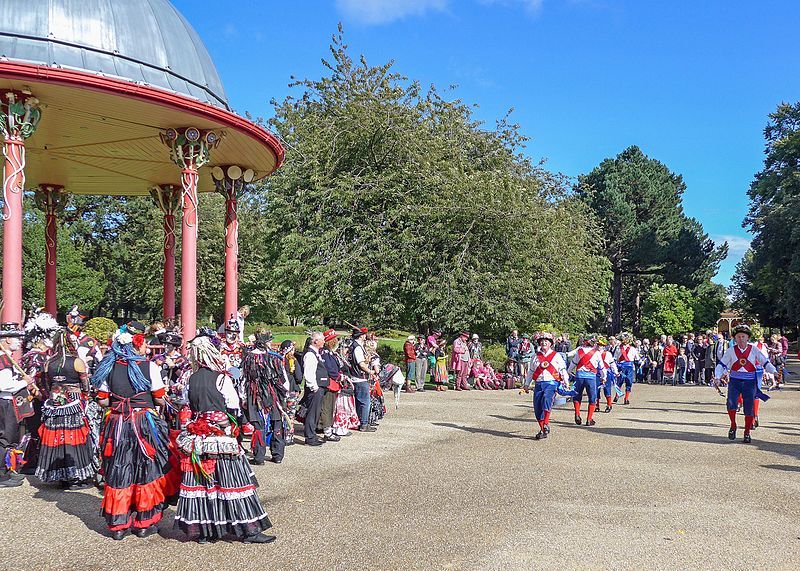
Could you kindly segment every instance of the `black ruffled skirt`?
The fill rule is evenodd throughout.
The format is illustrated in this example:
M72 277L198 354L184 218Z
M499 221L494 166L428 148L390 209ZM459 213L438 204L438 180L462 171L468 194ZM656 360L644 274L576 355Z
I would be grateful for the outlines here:
M220 538L226 535L234 535L242 538L252 536L271 527L271 523L258 498L256 479L236 438L224 435L202 436L183 432L177 439L177 445L181 455L182 478L175 518L175 527L181 529L190 539L207 538Z
M43 482L68 481L81 481L93 477L96 471L93 459L94 450L89 427L82 402L77 400L62 404L47 399L42 408L42 424L39 429L40 445L38 462L35 474Z

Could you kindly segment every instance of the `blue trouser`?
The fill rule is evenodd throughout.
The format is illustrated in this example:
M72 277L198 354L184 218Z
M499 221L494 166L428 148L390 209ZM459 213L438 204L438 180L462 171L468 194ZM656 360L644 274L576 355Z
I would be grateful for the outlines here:
M727 410L737 410L739 396L741 395L743 400L743 407L745 416L754 416L754 401L756 396L757 386L756 374L754 373L745 377L736 378L732 375L729 381L727 397Z
M605 382L602 381L602 378L598 372L597 378L598 398L599 400L599 392L601 386L606 397L610 397L613 396L613 388L615 381L615 375L612 370L608 369L606 372L607 374Z
M533 398L535 414L537 421L544 420L544 413L550 411L552 407L559 383L556 381L542 381L535 383L534 394Z
M760 391L763 387L763 383L764 371L763 367L756 367L756 376L757 386Z
M370 388L369 381L365 381L361 382L353 382L356 410L362 427L369 424L370 411L371 407Z
M589 372L577 371L577 379L573 389L578 395L572 398L576 402L581 403L584 390L588 393L588 399L591 404L595 403L598 399L598 395L597 374Z
M631 362L623 362L618 365L620 377L617 381L617 385L621 388L624 382L627 392L631 392L634 379L634 364Z
M407 373L406 378L408 382L416 381L416 360L406 363L407 367Z

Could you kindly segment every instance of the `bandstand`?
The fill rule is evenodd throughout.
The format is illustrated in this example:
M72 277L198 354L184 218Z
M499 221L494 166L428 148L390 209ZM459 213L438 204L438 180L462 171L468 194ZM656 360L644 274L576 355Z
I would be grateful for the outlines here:
M282 164L284 153L279 141L266 130L232 112L214 64L198 34L168 0L3 0L0 4L0 128L4 150L2 322L22 322L22 240L24 191L34 190L36 204L46 214L46 311L56 315L57 240L58 216L71 194L151 196L164 217L163 317L175 317L175 261L176 227L180 224L181 252L180 313L185 339L196 330L196 249L198 226L198 192L219 192L226 198L225 254L225 317L237 311L238 199L246 184L269 175Z

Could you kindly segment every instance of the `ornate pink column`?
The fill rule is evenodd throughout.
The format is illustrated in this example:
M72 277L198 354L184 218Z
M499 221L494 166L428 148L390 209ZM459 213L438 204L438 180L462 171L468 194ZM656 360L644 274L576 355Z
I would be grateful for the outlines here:
M51 184L40 184L35 193L35 205L44 212L46 217L45 232L45 310L55 317L58 311L57 296L57 215L63 211L68 201L68 196L64 191L64 186Z
M25 182L25 140L34 133L41 118L41 113L38 100L30 94L14 91L0 92L0 127L4 140L3 150L5 155L3 185L3 266L2 290L3 297L2 322L22 323L22 239L23 217L23 194Z
M181 168L182 208L181 311L181 321L184 343L195 336L197 325L196 289L197 283L196 263L197 255L198 220L197 216L199 168L209 162L210 150L218 145L220 138L214 131L205 131L192 127L177 129L169 129L161 134L162 141L170 148L172 160Z
M164 240L163 250L164 254L163 273L163 319L174 319L175 315L175 215L181 204L181 187L173 184L164 184L151 189L151 196L163 214Z
M246 184L253 180L255 173L250 169L243 171L237 164L223 167L215 167L212 171L212 176L215 180L216 190L225 197L226 205L225 234L225 288L223 321L237 316L238 308L238 199Z

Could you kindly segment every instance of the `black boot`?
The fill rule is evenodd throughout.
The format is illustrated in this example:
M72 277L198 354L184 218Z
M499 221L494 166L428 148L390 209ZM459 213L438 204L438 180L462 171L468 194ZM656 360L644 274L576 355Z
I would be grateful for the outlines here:
M582 424L582 420L580 415L576 414L574 418L575 422L576 425L580 425Z
M736 432L737 428L735 427L733 427L729 429L729 431L728 436L729 440L735 440L736 438Z
M254 543L263 544L270 543L276 540L276 536L268 535L263 534L265 533L258 533L258 534L244 538L242 543Z

